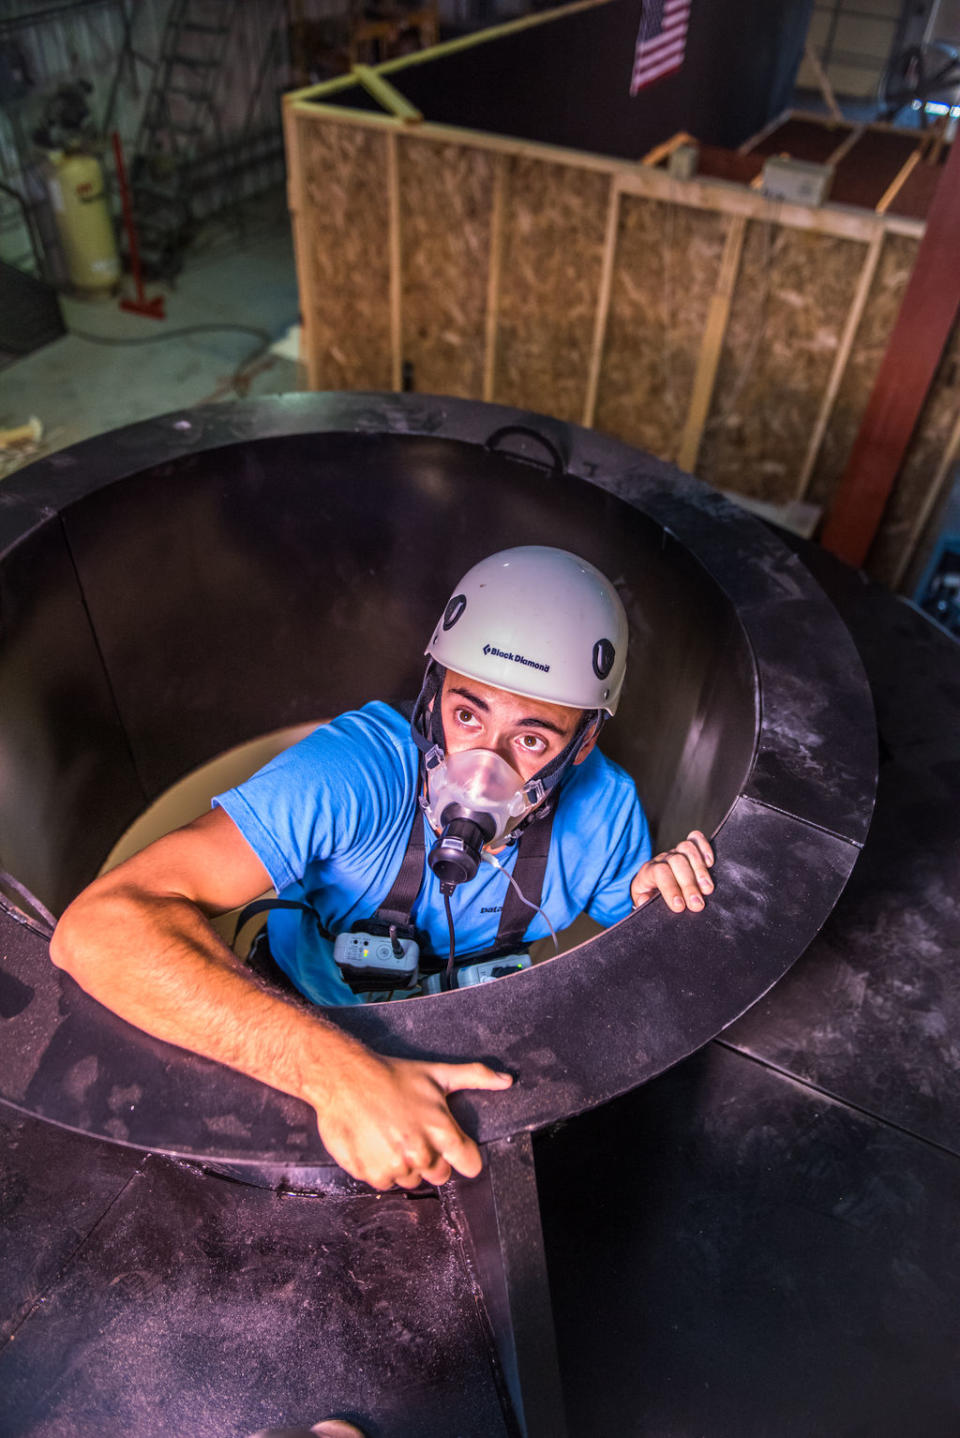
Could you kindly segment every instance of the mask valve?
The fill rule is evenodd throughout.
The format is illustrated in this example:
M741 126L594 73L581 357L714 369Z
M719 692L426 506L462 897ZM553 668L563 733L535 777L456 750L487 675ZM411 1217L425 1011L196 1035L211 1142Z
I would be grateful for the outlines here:
M441 836L430 852L428 862L442 885L456 886L475 877L480 861L480 851L495 837L496 825L489 813L467 810L461 804L451 803L441 813Z
M524 785L520 775L496 753L481 749L472 749L445 756L438 762L427 766L427 795L423 803L431 826L440 834L428 857L429 865L447 891L476 876L483 848L492 843L501 842L542 796L542 786L535 782Z

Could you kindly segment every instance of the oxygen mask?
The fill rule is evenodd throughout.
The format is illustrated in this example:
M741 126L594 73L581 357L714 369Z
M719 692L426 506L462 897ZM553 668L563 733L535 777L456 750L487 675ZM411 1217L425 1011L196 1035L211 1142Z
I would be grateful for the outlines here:
M526 781L497 753L475 747L445 756L437 747L427 755L427 793L424 805L431 826L440 834L427 859L443 886L454 886L475 877L483 847L501 844L512 830L545 796L544 785L537 779Z

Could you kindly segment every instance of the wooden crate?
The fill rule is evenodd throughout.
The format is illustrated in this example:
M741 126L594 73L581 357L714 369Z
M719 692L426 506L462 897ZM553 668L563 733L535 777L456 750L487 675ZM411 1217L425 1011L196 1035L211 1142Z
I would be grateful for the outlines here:
M753 183L708 174L681 181L664 168L670 144L638 162L429 122L402 94L406 67L603 1L584 0L562 11L538 15L287 96L285 107L289 182L309 383L314 389L399 389L406 379L416 390L510 403L604 430L679 464L712 484L770 502L809 499L829 510L911 271L924 223L915 213L897 213L895 199L917 167L903 163L872 209L833 202L814 208L767 199ZM944 478L960 396L960 366L943 364L867 566L876 577L895 584L903 575ZM712 168L738 175L738 165L714 152ZM841 160L851 149L849 126L835 136Z

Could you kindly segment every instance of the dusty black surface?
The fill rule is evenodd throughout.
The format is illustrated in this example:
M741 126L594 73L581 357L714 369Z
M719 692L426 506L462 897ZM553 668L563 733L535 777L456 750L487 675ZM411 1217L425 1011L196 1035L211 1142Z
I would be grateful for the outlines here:
M880 729L880 785L874 822L853 878L823 932L784 980L718 1041L641 1090L538 1139L536 1151L561 1363L571 1428L669 1438L905 1438L953 1438L959 1430L960 1252L956 1218L960 1197L958 893L960 862L960 646L917 612L809 547L802 550L847 620L870 677Z
M960 1422L960 1386L956 1365L960 1295L960 1163L926 1144L787 1080L715 1043L663 1078L537 1143L538 1173L561 1365L571 1432L668 1438L955 1438Z
M960 947L960 644L915 609L872 586L850 583L849 573L819 561L820 578L831 585L870 675L881 742L878 799L868 841L843 897L817 940L788 977L725 1035L737 1047L917 1135L960 1154L960 972L956 963Z
M1 1122L3 1234L0 1258L0 1431L8 1438L88 1438L126 1434L133 1438L239 1438L261 1427L314 1421L331 1413L355 1417L374 1438L508 1438L487 1337L458 1242L437 1198L279 1196L151 1157L140 1157L26 1118Z

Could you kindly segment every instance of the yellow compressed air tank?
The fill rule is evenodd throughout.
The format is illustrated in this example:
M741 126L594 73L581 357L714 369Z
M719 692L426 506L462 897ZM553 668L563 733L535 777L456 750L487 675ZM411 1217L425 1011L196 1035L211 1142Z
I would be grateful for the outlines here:
M49 158L48 185L56 223L71 283L79 293L92 295L112 292L120 280L120 265L113 225L106 194L102 167L96 157L78 152L51 152Z

